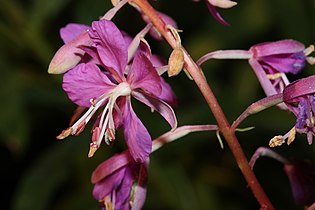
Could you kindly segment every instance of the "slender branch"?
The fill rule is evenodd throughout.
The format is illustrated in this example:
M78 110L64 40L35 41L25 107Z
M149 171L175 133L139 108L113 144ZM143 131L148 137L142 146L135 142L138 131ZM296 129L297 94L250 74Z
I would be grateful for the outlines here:
M200 69L197 65L192 59L188 53L183 46L184 58L185 63L184 66L186 70L187 70L194 80L200 90L213 114L218 124L220 131L225 138L235 158L238 165L255 197L260 204L262 209L270 210L274 209L269 199L262 188L253 172L250 167L247 159L235 135L234 131L231 127L226 118L218 102L206 80ZM168 29L163 21L159 16L153 7L149 4L147 0L130 0L131 3L135 3L142 11L146 15L148 16L154 26L161 34L171 46L172 48L176 48L176 41Z

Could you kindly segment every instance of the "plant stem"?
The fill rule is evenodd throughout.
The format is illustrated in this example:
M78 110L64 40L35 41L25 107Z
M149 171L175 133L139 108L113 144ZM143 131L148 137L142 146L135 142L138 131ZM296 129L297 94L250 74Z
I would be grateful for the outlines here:
M269 210L273 210L274 208L269 199L262 188L255 175L249 166L248 161L235 135L234 131L231 127L224 114L218 102L205 78L201 70L198 66L183 47L184 55L184 60L185 62L184 67L189 73L192 77L200 90L213 114L218 124L219 129L226 141L233 154L240 169L255 197L261 206L261 209ZM144 14L148 16L154 26L161 34L171 46L172 48L176 48L176 41L173 36L167 28L165 23L160 17L155 10L148 2L147 0L130 0L130 3L135 3L141 10Z

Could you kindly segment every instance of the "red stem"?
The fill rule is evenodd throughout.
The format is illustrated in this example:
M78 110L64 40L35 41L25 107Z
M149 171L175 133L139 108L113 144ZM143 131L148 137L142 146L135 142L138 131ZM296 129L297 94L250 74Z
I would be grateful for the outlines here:
M274 208L272 204L262 188L255 175L249 166L248 161L235 135L234 131L231 127L224 114L218 102L205 78L201 70L197 65L192 59L185 49L183 47L184 54L185 68L190 74L199 88L204 97L216 120L219 128L233 154L240 169L255 197L260 204L262 209L269 210L273 210ZM171 46L172 48L176 48L176 41L172 35L167 28L166 25L160 17L152 6L145 0L130 0L131 3L134 3L141 8L141 10L144 14L148 16L154 26L158 30Z

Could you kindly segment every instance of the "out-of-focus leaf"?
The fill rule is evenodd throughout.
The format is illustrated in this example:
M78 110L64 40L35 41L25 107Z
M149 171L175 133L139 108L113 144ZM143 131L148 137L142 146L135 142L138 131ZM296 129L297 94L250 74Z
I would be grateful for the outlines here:
M45 25L49 19L51 20L55 19L57 15L70 1L71 0L33 0L32 4L33 3L31 8L30 8L28 21L30 26L34 28L41 28L41 26Z
M10 71L5 71L6 69L10 69L10 67L5 65L2 62L0 65L0 69L2 69L2 80L0 84L0 94L2 99L0 105L0 138L3 144L5 144L11 152L16 153L20 153L26 147L28 142L27 139L29 132L29 117L24 107L24 102L21 96L21 90L23 87L23 81L19 76L14 70Z
M42 153L42 155L34 164L26 173L21 181L17 192L15 196L15 199L12 210L38 210L49 209L52 204L53 200L56 195L56 191L58 188L62 188L62 183L66 189L66 181L71 171L71 167L70 165L73 160L74 156L70 155L74 153L69 154L71 145L72 146L71 142L67 142L67 144L62 145L56 144L46 151Z

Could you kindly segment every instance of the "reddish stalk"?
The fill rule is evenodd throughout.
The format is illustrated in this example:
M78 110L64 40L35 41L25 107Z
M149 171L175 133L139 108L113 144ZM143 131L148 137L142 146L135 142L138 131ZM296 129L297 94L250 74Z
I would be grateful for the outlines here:
M262 188L255 175L249 166L248 161L240 145L238 140L235 135L234 131L231 127L224 114L218 102L205 78L197 64L194 62L186 50L183 47L184 54L185 68L190 74L194 80L200 90L213 114L218 124L219 129L226 141L233 154L240 169L245 179L253 193L255 197L261 206L261 209L268 210L273 210L274 208L272 204ZM154 26L158 30L171 46L172 48L176 48L176 41L171 33L170 33L162 19L159 16L153 7L145 0L130 0L130 2L135 3L149 18Z

